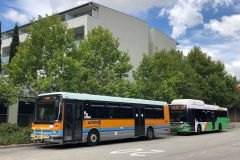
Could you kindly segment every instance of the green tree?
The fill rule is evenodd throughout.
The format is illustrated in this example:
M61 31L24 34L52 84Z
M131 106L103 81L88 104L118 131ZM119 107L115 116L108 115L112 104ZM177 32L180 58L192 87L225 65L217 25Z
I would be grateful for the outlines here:
M75 80L74 84L69 84L68 88L72 88L72 91L103 95L122 96L129 97L131 92L126 90L132 88L132 84L126 79L130 70L132 69L132 65L130 63L130 57L127 52L121 51L119 49L119 42L118 38L114 38L112 34L109 30L99 26L93 29L86 35L85 39L81 41L79 46L76 52L72 52L77 61L82 61L82 67L84 68L80 74L80 78L77 77L79 76L71 77Z
M201 90L202 94L202 99L205 103L214 104L216 104L225 107L232 105L233 102L236 101L235 98L237 81L236 77L230 76L232 75L227 74L225 67L223 63L219 61L215 61L209 56L205 53L203 53L199 47L194 47L189 53L186 59L187 63L191 66L198 75L199 77L198 81L199 89Z
M9 106L17 102L18 97L22 97L23 95L23 93L18 86L14 86L8 83L7 80L8 82L8 77L2 76L0 76L0 103L4 103L6 105L4 106Z
M23 91L25 96L31 96L35 97L41 93L56 91L63 91L63 87L65 83L69 82L67 80L62 78L73 74L68 72L74 72L74 70L68 69L72 66L76 66L80 64L73 60L73 58L69 56L69 53L73 51L75 47L74 40L74 34L73 29L68 29L67 23L61 21L60 15L52 14L54 15L44 17L38 16L38 21L32 20L30 26L27 30L27 36L24 42L19 45L16 56L12 59L11 63L6 67L6 72L10 74L7 80L8 84L18 87Z
M0 20L0 75L1 77L2 64L2 60L1 51L2 39L2 35L1 32L2 34L1 30L2 22Z
M179 98L192 97L197 94L191 91L196 88L196 83L193 81L196 76L189 66L186 66L184 62L184 57L182 52L173 50L169 51L169 52L165 50L161 50L154 53L153 57L146 55L144 55L143 59L140 64L136 71L133 72L133 76L136 82L136 86L138 93L137 97L146 99L157 100L163 100L169 103L174 99Z
M17 24L16 22L14 29L13 36L12 37L12 41L10 45L10 52L9 63L11 63L12 59L16 54L17 52L17 48L19 45L19 35L18 31L19 29Z

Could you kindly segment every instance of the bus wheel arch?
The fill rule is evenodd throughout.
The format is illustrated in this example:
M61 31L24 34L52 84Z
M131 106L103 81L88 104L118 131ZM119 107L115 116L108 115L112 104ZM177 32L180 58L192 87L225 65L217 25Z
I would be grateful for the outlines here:
M87 145L89 146L93 146L97 145L100 141L100 135L98 130L96 129L92 129L88 132L87 141Z
M202 128L200 124L198 124L197 127L197 133L198 135L202 132Z
M154 130L152 126L149 126L146 133L146 139L150 140L154 138Z
M218 131L221 132L222 130L222 124L220 122L218 126Z

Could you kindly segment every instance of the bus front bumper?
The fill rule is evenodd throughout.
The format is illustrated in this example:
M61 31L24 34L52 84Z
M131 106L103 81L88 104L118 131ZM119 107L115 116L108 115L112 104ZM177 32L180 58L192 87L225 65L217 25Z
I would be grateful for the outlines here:
M63 136L61 135L36 135L32 134L31 136L31 140L34 141L41 141L47 143L55 143L62 144L63 140Z
M50 135L49 138L45 139L44 140L45 143L51 143L58 144L62 144L63 142L63 136L61 135Z

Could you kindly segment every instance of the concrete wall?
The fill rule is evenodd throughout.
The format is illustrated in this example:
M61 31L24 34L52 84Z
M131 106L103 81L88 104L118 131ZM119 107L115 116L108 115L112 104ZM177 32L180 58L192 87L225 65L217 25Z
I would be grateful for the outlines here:
M176 41L175 41L166 35L155 28L151 28L150 30L149 28L149 55L153 55L156 51L156 47L157 47L159 51L163 49L167 49L165 50L170 51L172 49L176 50L176 45L177 45Z
M228 111L228 113L230 120L230 122L240 122L240 108L238 107L234 108L230 108Z
M148 53L148 49L149 45L148 40L148 23L145 21L141 20L120 12L111 9L106 7L100 6L99 11L99 19L97 20L93 17L89 17L87 26L88 30L89 31L95 27L99 25L103 26L104 28L108 28L113 34L114 38L119 38L120 45L119 49L123 51L129 51L129 53L131 57L131 63L136 67L138 66L140 61L142 60L143 54L144 53Z
M89 17L92 17L88 15L83 15L85 16L78 17L67 21L69 29L70 28L76 28L82 26L87 26L87 21ZM86 33L87 32L86 28L84 32Z
M16 123L17 125L18 117L18 105L19 107L18 103L16 103L8 107L8 115L7 122L10 123L14 123L12 124Z

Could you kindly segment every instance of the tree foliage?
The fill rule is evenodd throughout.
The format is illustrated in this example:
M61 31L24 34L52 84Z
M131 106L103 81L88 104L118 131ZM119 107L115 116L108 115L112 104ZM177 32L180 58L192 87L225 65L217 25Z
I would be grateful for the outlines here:
M221 62L212 60L210 56L207 56L207 54L202 52L199 47L194 47L189 53L187 57L186 58L187 63L194 69L195 73L197 73L199 77L198 83L199 85L199 90L201 90L202 94L202 99L205 103L214 104L216 104L225 107L229 106L236 102L236 93L237 79L227 73L224 64Z
M16 22L14 29L12 39L12 41L10 45L10 52L9 63L11 63L12 58L16 55L17 51L17 47L19 46L19 31L18 33L19 29L17 24Z
M128 72L132 69L132 65L130 63L130 57L127 52L121 51L119 49L119 40L113 37L112 33L107 29L105 29L100 26L93 28L86 36L85 39L81 41L79 46L76 51L71 52L78 62L82 62L82 68L77 69L76 76L73 76L73 82L66 87L70 88L74 92L81 92L95 94L103 95L122 96L130 96L127 90L133 86L126 78L128 77Z
M67 76L69 69L74 62L73 58L68 56L69 52L73 50L75 45L74 42L74 34L73 29L68 29L66 22L62 22L60 17L55 14L48 16L47 14L45 18L38 16L38 21L32 20L30 26L27 30L27 36L24 42L20 44L17 50L18 54L13 58L11 62L5 70L9 73L8 84L18 87L25 91L26 95L35 97L41 93L56 91L61 91L64 84L68 82L62 78Z
M162 100L166 101L170 103L174 99L179 98L192 97L197 94L192 94L192 90L194 90L195 83L191 83L191 78L195 76L190 67L186 66L184 62L184 57L182 53L178 51L172 50L170 51L162 50L154 53L153 57L146 55L144 55L143 59L140 64L136 71L133 72L133 76L136 82L136 86L139 98L149 99L156 100Z
M1 35L2 31L1 30L2 22L0 20L0 75L1 77L2 64L2 59L1 52L2 38L2 33Z

